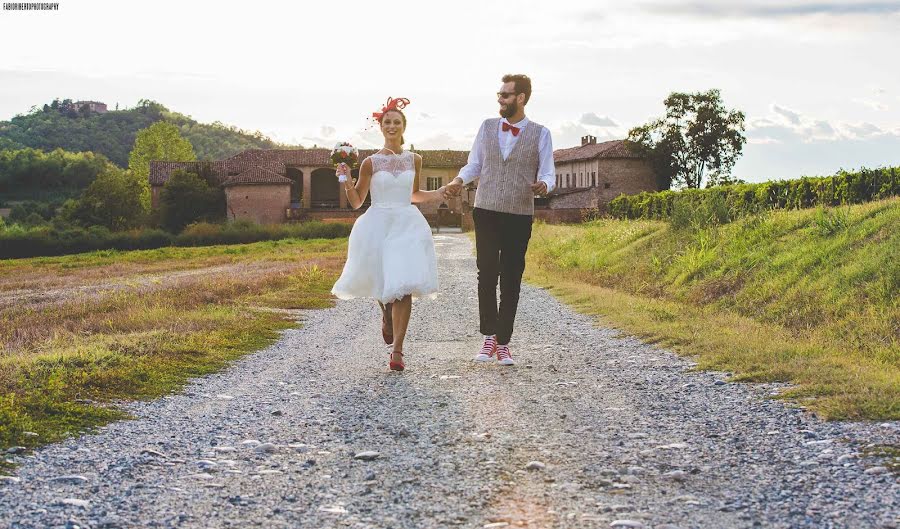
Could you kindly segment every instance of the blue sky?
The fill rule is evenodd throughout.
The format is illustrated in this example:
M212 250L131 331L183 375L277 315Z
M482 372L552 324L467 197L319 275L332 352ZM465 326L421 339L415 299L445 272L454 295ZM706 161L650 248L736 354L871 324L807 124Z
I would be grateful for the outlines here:
M527 109L529 117L550 127L556 149L577 145L582 134L592 134L601 139L624 138L629 128L662 114L664 98L671 92L720 88L726 105L746 112L748 144L734 174L752 181L832 172L861 166L900 165L900 71L893 56L900 45L900 2L720 1L558 1L360 2L249 2L62 0L58 12L0 12L0 119L7 119L55 97L102 100L111 106L134 106L140 98L152 99L202 122L219 121L290 143L328 145L346 138L362 147L375 146L381 135L365 119L389 96L410 98L408 140L418 148L468 149L481 120L496 114L495 94L504 73L528 73L534 80L534 93Z

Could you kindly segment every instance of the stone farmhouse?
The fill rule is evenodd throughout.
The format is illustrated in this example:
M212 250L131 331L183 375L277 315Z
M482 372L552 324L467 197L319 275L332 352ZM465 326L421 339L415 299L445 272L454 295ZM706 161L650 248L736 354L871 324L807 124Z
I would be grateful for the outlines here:
M305 220L353 222L366 208L354 211L350 208L335 176L328 149L249 149L224 160L204 162L151 161L149 179L152 192L152 208L157 209L161 190L174 171L181 169L191 172L205 171L223 186L226 196L226 213L229 220L247 219L266 224ZM585 136L580 147L554 151L558 186L549 197L537 199L535 217L550 222L578 222L586 210L602 209L617 195L657 190L656 179L648 163L627 150L622 139L598 143L593 136ZM423 158L420 188L432 191L449 182L467 162L468 152L449 150L416 150ZM421 205L420 209L432 225L470 227L469 213L474 202L474 186L446 203ZM360 150L361 159L377 151Z

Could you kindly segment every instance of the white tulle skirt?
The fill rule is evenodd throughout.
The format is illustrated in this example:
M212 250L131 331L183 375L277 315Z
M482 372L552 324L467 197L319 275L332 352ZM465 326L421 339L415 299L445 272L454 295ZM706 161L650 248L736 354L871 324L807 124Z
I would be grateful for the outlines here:
M372 206L356 220L349 238L347 259L340 277L330 292L340 299L348 299L362 297L373 298L385 304L409 295L416 297L435 297L438 289L436 256L430 227L421 212L413 205L387 207Z

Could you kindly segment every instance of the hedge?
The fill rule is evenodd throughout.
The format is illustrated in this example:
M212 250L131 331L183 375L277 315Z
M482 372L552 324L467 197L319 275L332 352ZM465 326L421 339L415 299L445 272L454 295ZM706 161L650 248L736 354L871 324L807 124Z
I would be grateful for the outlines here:
M608 212L612 217L632 219L659 219L668 220L680 210L685 210L713 202L722 204L726 222L741 216L771 209L797 209L821 206L834 206L867 202L900 195L900 168L879 168L875 169L862 169L856 172L842 171L832 176L814 177L750 184L739 184L702 189L690 189L678 191L645 192L635 195L621 195L610 202Z

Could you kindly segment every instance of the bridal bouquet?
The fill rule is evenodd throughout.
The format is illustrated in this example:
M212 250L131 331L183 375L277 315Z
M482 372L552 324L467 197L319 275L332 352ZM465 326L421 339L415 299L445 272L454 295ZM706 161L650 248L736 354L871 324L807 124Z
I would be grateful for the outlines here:
M335 146L331 154L331 162L337 167L342 164L348 165L351 168L355 168L358 164L359 153L357 149L348 142L338 142ZM343 183L347 180L345 175L339 175L339 181Z

